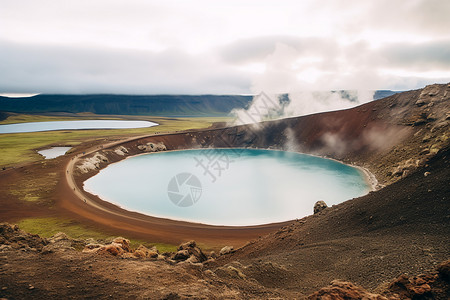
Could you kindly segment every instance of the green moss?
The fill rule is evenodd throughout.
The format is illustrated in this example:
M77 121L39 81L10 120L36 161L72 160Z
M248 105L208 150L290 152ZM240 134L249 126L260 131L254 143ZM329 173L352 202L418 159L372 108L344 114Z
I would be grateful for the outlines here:
M57 173L52 172L50 173L43 174L40 176L36 176L32 173L25 174L12 183L8 187L8 191L10 195L16 196L19 200L31 202L41 202L45 201L49 203L48 199L58 181Z
M169 244L161 243L150 243L149 246L154 246L158 249L160 253L169 252L176 252L178 247L179 246Z
M10 115L7 119L0 121L0 125L7 124L21 123L30 122L35 122L54 121L63 121L74 120L74 118L72 117L47 116L41 115L36 115L20 114L10 113Z
M72 220L59 218L29 218L21 220L18 224L22 230L30 233L35 234L48 238L59 232L63 232L74 239L84 239L93 238L94 240L107 241L117 237L104 232L99 231L95 229ZM175 245L160 243L154 243L147 241L135 239L131 239L125 236L125 238L129 239L132 248L136 248L142 244L148 247L155 246L161 253L166 252L172 252L176 251L177 246Z

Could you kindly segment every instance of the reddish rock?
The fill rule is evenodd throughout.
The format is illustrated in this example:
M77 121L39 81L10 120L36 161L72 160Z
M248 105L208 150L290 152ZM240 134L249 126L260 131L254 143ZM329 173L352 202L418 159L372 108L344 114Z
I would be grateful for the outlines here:
M391 299L378 294L373 294L368 292L362 288L355 285L350 282L335 280L334 279L329 286L325 287L307 297L311 300L357 300L361 299L374 300L389 300Z
M135 257L142 258L157 258L159 254L156 248L149 249L146 247L142 245L140 245L133 253Z
M106 245L100 248L97 252L97 253L101 255L104 254L109 254L115 256L119 256L125 253L126 252L122 249L121 244L115 243L111 243L113 244Z
M421 274L421 275L410 277L403 275L400 276L390 284L388 289L398 295L402 299L418 299L431 297L431 284L435 282L437 278L437 275L431 274Z
M122 249L126 252L131 252L130 243L130 241L126 239L121 237L118 237L114 239L113 242L114 243L120 244Z
M450 260L449 260L442 262L437 268L437 270L439 274L440 277L448 283L450 283Z

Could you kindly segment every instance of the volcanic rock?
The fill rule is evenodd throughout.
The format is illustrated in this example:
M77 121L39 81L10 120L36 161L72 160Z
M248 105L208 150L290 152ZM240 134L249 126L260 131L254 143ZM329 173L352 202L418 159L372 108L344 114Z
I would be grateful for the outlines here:
M9 245L14 248L19 248L28 250L35 249L41 251L44 246L48 244L48 241L44 238L39 237L38 235L32 234L27 233L21 230L17 225L13 225L6 223L0 223L0 243L5 245Z
M395 292L402 299L412 299L427 298L432 299L431 294L431 284L437 279L437 275L429 274L422 274L417 276L411 277L404 275L399 276L396 280L391 283L388 290Z
M121 237L118 237L114 239L113 242L114 243L120 244L122 249L126 252L131 252L130 245L130 241L126 239Z
M83 250L84 251L82 252L102 254L100 255L109 254L115 256L121 256L126 253L131 253L133 252L129 244L129 240L125 239L121 237L117 237L109 244L108 245L96 244L95 243L86 245Z
M334 280L329 286L325 287L314 293L309 296L308 299L313 300L357 300L361 299L374 300L386 300L390 299L378 294L373 294L368 292L362 288L355 285L349 282Z
M439 274L440 277L448 283L450 283L450 260L448 260L443 262L438 266L437 270Z
M224 247L220 250L219 255L225 255L233 252L233 248L234 250L233 246L226 246Z
M42 251L44 253L51 253L56 251L60 251L75 250L76 248L81 249L85 246L85 242L80 240L71 239L68 235L62 232L58 232L50 238L49 239L49 244L44 247Z
M96 152L93 156L85 159L82 162L78 167L79 170L83 173L87 173L93 170L99 169L101 164L103 163L107 163L109 161L107 157L104 155L98 152Z
M104 245L95 243L90 243L86 245L82 252L89 253L93 252L97 252L101 247L104 247Z
M180 250L174 255L173 259L177 261L182 261L187 260L190 256L189 252L187 251L189 250Z
M150 249L142 245L141 245L134 251L133 255L138 258L158 258L159 254L156 248L154 247Z
M328 208L327 204L324 201L320 200L321 201L317 201L314 206L314 214L320 213L322 211L327 208Z
M125 252L121 244L115 243L111 243L113 244L106 245L102 247L97 250L97 254L103 255L106 254L110 254L114 256L120 256L124 254Z
M175 255L173 259L177 261L189 260L189 262L196 263L203 262L207 260L207 256L204 254L200 248L198 248L195 241L190 241L180 245L178 248L178 252Z
M145 152L154 152L163 151L167 150L166 145L165 147L164 143L146 143L148 144L138 146L138 149Z

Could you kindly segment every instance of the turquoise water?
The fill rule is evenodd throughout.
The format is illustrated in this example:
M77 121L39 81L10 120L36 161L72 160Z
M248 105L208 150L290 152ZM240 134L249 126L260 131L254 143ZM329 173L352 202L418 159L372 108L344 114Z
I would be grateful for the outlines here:
M141 212L148 215L215 225L253 225L290 220L312 214L314 203L319 200L323 200L330 206L367 193L370 189L362 173L357 169L332 160L291 152L249 149L204 149L154 153L132 157L118 163L110 165L84 183L85 190L128 210Z
M67 130L90 129L117 129L150 127L158 125L157 123L146 121L111 120L77 120L75 121L61 121L39 122L32 122L12 124L0 125L0 134L7 133L16 133L35 132L59 130Z

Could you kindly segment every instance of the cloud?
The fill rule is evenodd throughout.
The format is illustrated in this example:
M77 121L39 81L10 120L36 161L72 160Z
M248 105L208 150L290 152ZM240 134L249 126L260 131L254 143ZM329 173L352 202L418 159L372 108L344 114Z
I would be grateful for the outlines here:
M330 52L336 49L336 45L334 40L310 37L282 36L261 36L244 39L240 39L229 44L219 48L219 52L225 61L233 63L242 63L258 61L265 58L273 53L278 45L283 45L295 49L299 55L302 54L314 54L318 52L320 53L324 51Z
M331 19L335 31L344 34L359 36L363 35L367 32L381 32L386 35L394 35L400 40L407 38L424 36L428 38L436 38L444 36L448 36L448 29L450 26L450 18L447 17L450 10L450 2L439 0L383 0L371 1L349 0L322 0L320 1L309 1L308 13L321 21L327 18Z
M173 49L160 52L140 51L125 49L82 48L78 47L24 45L0 40L0 90L16 92L69 93L124 93L137 94L148 93L152 94L165 93L247 93L250 82L248 78L239 74L232 68L219 64L213 56L193 55Z
M391 44L381 49L379 55L385 59L385 67L400 67L405 69L424 71L450 70L450 40L440 40L423 43L414 44L408 43L399 43Z
M369 7L371 13L369 14L370 20L369 26L380 26L391 30L407 32L420 32L431 35L431 37L437 37L442 34L448 36L448 29L450 26L450 19L447 17L450 10L450 2L439 0L416 0L412 1L404 0L382 0L380 1L373 1L371 7Z
M210 1L206 0L178 1L100 0L96 1L4 0L0 12L0 92L106 93L256 93L263 91L269 93L298 93L302 91L332 90L413 89L430 83L450 81L450 17L450 1L434 0L385 0L369 1L351 0L259 1L257 5L251 0Z

